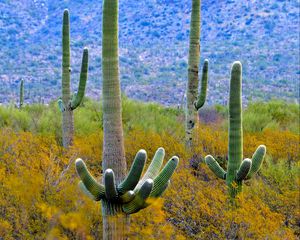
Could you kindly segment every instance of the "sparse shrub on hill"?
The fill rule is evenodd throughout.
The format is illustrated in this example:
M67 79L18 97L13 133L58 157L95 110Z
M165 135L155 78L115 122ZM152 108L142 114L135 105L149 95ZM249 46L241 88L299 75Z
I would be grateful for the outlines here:
M251 132L258 132L267 129L275 130L279 129L284 130L289 130L299 134L299 125L298 120L300 112L299 111L299 105L295 104L289 104L282 101L274 100L269 102L260 102L250 103L244 113L244 130Z

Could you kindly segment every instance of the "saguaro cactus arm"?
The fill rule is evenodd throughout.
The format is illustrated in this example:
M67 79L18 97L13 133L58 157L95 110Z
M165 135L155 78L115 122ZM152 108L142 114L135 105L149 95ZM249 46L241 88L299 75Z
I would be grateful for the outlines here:
M167 187L169 183L169 180L174 172L177 166L179 161L178 157L172 157L168 162L160 173L155 177L153 181L150 178L143 182L141 187L137 186L134 190L135 192L139 193L145 184L146 183L150 180L153 182L151 189L149 193L146 198L142 198L145 201L141 201L141 198L138 193L137 195L136 195L135 199L124 206L123 207L123 211L128 214L132 214L150 205L153 202L150 200L160 197ZM152 162L153 163L158 158L154 158ZM149 197L149 200L146 199ZM150 164L149 169L151 166Z
M118 197L118 193L116 188L115 177L113 170L109 169L107 169L104 174L104 179L105 193L106 199L110 201L114 201Z
M150 197L155 199L156 198L160 197L165 191L170 184L170 179L165 185L158 190L154 192L153 189L150 196Z
M57 102L59 108L61 112L64 112L66 110L63 102L61 98L60 98Z
M236 179L237 181L241 181L245 179L249 172L251 167L252 163L251 159L246 159L244 160L243 160L241 164L239 169L236 174Z
M83 160L81 159L77 159L75 163L76 168L77 172L81 179L86 189L98 200L102 199L105 195L105 189L103 185L98 183L93 177L88 170Z
M149 197L160 196L159 193L162 192L162 191L169 182L169 180L174 172L177 166L179 160L178 157L172 157L167 163L162 170L154 179L153 189L152 190Z
M197 111L198 110L204 105L204 104L206 100L207 91L208 79L208 67L209 61L206 59L205 59L202 71L201 86L201 87L198 98L197 99L194 104Z
M226 177L226 173L225 171L214 158L210 155L209 155L205 157L205 161L208 166L216 176L222 179L225 179Z
M81 179L79 185L85 194L97 201L104 200L107 202L112 202L121 205L124 213L129 214L135 213L151 204L148 200L150 198L156 199L164 192L169 184L169 181L177 166L179 161L178 157L172 157L167 163L160 173L160 171L164 155L164 148L159 148L156 153L143 178L139 180L140 179L145 162L147 156L145 150L140 150L136 156L128 176L118 185L116 184L113 170L107 169L104 174L104 186L96 181L88 171L85 164L81 159L77 159L75 164L77 172Z
M78 184L79 187L83 193L91 199L95 201L99 201L101 199L98 199L93 195L89 192L81 180Z
M164 155L165 157L165 152L163 148L159 148L156 152L151 163L148 168L146 172L142 178L138 183L136 187L136 189L139 189L144 182L148 179L154 179L154 177L158 174L163 163Z
M71 109L73 110L77 108L80 104L81 103L85 93L86 84L88 76L88 49L86 48L84 48L82 60L82 63L80 77L80 81L78 86L78 90L76 95L74 99L72 99L71 104Z
M143 150L138 151L138 152L136 155L130 170L126 178L122 181L118 187L118 191L123 194L128 191L134 188L138 183L142 174L147 157L146 151L142 149Z
M137 193L133 199L133 200L127 203L122 206L123 211L127 214L132 214L137 212L146 207L145 204L152 190L153 186L153 180L151 179L147 179L142 185L140 189L138 189Z
M256 173L257 173L261 166L266 153L266 147L264 145L260 145L255 152L252 157L252 164L249 172L247 176L247 179L249 179Z

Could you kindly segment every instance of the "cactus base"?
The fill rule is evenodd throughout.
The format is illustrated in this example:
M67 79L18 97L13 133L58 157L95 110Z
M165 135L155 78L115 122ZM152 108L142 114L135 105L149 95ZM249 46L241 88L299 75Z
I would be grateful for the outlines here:
M102 200L102 204L103 224L103 239L106 240L123 240L125 235L128 231L129 225L129 216L125 214L124 213L120 204L117 204L109 202L105 200Z

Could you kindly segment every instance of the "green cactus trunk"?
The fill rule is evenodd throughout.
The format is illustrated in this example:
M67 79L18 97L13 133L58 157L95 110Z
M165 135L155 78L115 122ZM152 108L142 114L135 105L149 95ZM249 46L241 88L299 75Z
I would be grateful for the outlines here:
M200 56L200 30L201 4L201 0L192 0L192 8L190 26L189 54L188 63L188 79L186 95L186 117L185 121L186 135L186 145L190 148L192 141L192 131L195 125L196 119L197 121L194 103L196 101L198 93L198 76Z
M118 37L118 0L104 0L103 7L103 29L102 52L102 67L103 85L102 89L103 99L103 128L104 132L103 151L103 157L102 166L104 171L107 169L112 169L116 173L115 180L118 185L124 178L126 174L126 162L124 149L121 104L121 95L119 75ZM123 239L126 220L126 216L118 206L109 205L102 201L103 225L103 239Z
M113 203L103 200L102 201L101 200L102 204L103 226L103 240L122 240L127 238L125 236L128 231L129 225L129 215L125 215L122 210L122 205L116 204L118 203Z
M208 166L216 176L226 181L231 199L234 199L238 193L242 191L242 185L244 180L248 180L256 173L257 173L261 166L266 152L266 148L264 145L260 145L252 156L252 159L247 158L243 160L243 140L242 117L242 66L238 61L233 63L231 74L230 86L229 103L229 151L227 169L227 173L211 155L206 156L205 161Z
M62 50L63 54L62 59L62 100L66 110L62 112L62 126L63 146L67 148L68 147L73 144L74 125L74 121L73 112L69 107L70 95L70 77L71 73L70 62L70 32L69 17L69 13L65 10L63 18L63 33L62 37L63 39Z
M201 23L200 25L201 17L201 0L192 0L192 8L190 28L189 56L188 61L188 79L186 95L187 100L186 101L185 132L186 130L186 145L189 149L192 144L192 140L193 130L195 125L198 118L197 112L204 104L206 100L206 96L208 79L208 62L207 58L204 62L201 81L201 89L198 97L199 73L200 49L200 41Z
M242 119L242 98L241 94L242 90L242 68L240 63L235 63L232 68L230 85L229 106L229 151L227 171L226 179L226 183L229 189L230 196L235 197L237 193L242 190L242 181L236 181L236 174L239 169L242 162L243 156L243 142Z
M141 178L147 157L146 151L142 149L138 152L126 178L126 163L123 138L123 134L121 104L121 96L119 74L118 43L118 0L104 0L103 5L102 63L103 85L102 89L103 99L103 132L104 130L102 169L104 173L103 176L103 184L98 183L96 179L90 174L83 160L78 158L75 162L76 169L81 180L79 186L85 194L94 200L102 202L103 232L103 240L121 239L125 239L128 231L129 223L129 215L133 214L149 206L155 199L160 197L169 185L169 181L177 166L179 161L178 157L174 156L167 163L161 171L165 152L163 148L159 148L156 152L143 178Z
M65 9L63 17L62 38L62 50L63 54L62 59L62 99L58 100L59 107L62 113L62 125L63 145L66 149L73 144L74 128L74 121L73 110L77 108L80 104L84 96L87 78L88 66L88 51L85 47L83 54L82 60L82 64L80 76L80 80L78 88L78 92L71 99L70 88L71 71L70 60L70 30L69 11Z
M24 102L24 80L22 79L20 84L20 88L19 103L19 108L20 110L23 106Z

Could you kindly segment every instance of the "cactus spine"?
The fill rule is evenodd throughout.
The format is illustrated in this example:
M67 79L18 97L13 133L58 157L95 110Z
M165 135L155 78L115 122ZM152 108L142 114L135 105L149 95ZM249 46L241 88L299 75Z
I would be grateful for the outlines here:
M238 193L242 191L242 185L243 181L249 179L258 171L262 164L266 152L266 148L263 144L259 146L251 159L243 159L243 142L242 119L242 98L241 94L242 88L242 66L240 62L234 62L232 67L231 76L230 86L229 103L229 154L227 168L227 173L211 155L206 156L205 161L208 166L215 174L218 177L225 180L228 187L230 197L235 198Z
M165 153L163 148L158 149L145 175L141 178L147 155L144 150L140 150L137 154L130 170L126 178L126 162L124 150L121 104L121 96L119 74L118 39L118 0L104 0L103 5L103 21L102 62L103 86L102 90L103 96L103 132L104 130L102 168L104 172L103 177L102 184L98 183L92 176L87 169L85 163L80 159L76 159L76 169L81 181L79 185L83 192L93 199L102 202L103 230L103 239L125 239L125 229L127 217L131 214L135 213L146 207L151 203L148 199L160 197L166 189L169 183L169 180L178 164L178 157L172 157L161 171L160 171Z
M22 79L20 84L20 88L19 101L19 108L20 110L23 106L24 102L24 80Z
M67 148L73 143L74 127L74 123L73 110L77 108L81 103L85 93L86 82L88 77L88 49L84 48L81 68L80 79L77 93L71 97L70 90L70 80L71 76L70 59L70 30L69 11L65 9L63 16L62 39L62 50L63 54L62 59L62 98L58 100L58 106L62 113L62 124L63 142L63 146Z
M201 11L201 0L192 0L192 7L190 27L189 53L188 62L188 79L186 95L187 99L186 106L185 127L186 135L186 144L189 148L192 143L192 133L195 123L197 119L195 109L197 110L201 108L205 103L207 87L208 71L208 62L206 59L204 64L201 85L201 89L199 98L197 100L198 90L198 84L199 80L198 73L199 69L200 53L200 33L201 29L200 25Z

